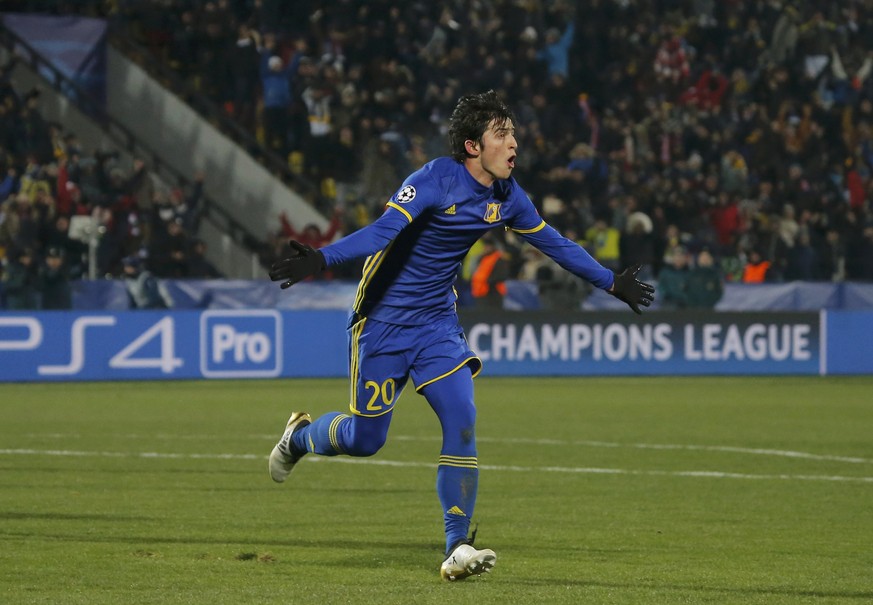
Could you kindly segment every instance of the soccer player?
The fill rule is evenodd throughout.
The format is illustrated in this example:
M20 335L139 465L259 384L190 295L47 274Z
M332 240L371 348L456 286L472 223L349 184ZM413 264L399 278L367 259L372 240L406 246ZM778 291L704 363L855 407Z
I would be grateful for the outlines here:
M497 559L493 549L476 549L468 534L477 494L478 476L473 379L482 369L482 363L468 345L456 313L456 293L453 286L460 264L472 246L487 231L503 224L568 270L625 302L638 314L654 300L654 287L636 279L639 266L616 274L599 264L586 251L545 223L526 194L511 176L518 152L512 111L493 91L461 97L451 116L449 132L451 157L438 157L410 175L387 203L386 211L370 225L318 250L291 240L292 255L273 264L269 277L286 288L329 267L358 258L366 258L349 322L350 413L330 412L314 420L305 412L293 412L268 462L271 479L282 483L305 454L371 456L384 445L395 405L409 378L437 415L442 426L442 445L438 462L436 488L444 513L446 557L440 569L442 578L453 581L490 571Z

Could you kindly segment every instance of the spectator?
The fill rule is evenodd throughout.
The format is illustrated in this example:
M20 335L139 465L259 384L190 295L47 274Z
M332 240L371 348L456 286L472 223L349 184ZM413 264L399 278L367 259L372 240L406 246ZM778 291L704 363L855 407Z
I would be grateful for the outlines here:
M760 252L753 248L748 254L748 259L745 264L742 279L743 283L762 283L766 281L772 281L770 271L772 262L764 259Z
M201 211L201 204L203 196L205 176L201 171L194 175L193 186L188 194L178 187L171 190L169 197L169 208L172 213L172 219L180 222L185 233L194 236L199 230Z
M794 245L790 249L784 277L789 281L798 280L811 281L820 279L820 274L821 260L817 251L812 247L809 234L807 229L802 229L799 234Z
M319 183L324 176L321 169L329 160L329 153L333 128L332 114L334 101L334 90L326 80L320 80L313 83L303 91L302 98L306 108L309 130L308 136L304 139L303 151L308 173Z
M41 282L38 263L32 248L24 248L13 254L4 274L6 302L7 310L35 310L40 308L40 300Z
M13 165L7 168L6 175L0 184L0 201L7 199L9 196L18 192L20 185L17 170Z
M260 57L258 49L261 45L261 39L257 30L251 29L247 23L240 23L237 32L237 40L228 50L228 78L226 95L229 104L227 108L232 116L242 125L250 130L255 130L255 98L253 91L257 90L259 77Z
M721 106L725 94L728 88L728 79L723 75L719 69L708 68L702 72L697 82L691 87L686 90L679 98L679 103L692 104L703 110L712 110Z
M58 215L45 229L42 242L46 249L56 249L63 259L71 280L79 279L86 274L88 247L87 243L71 238L69 232L70 220L68 216Z
M385 203L396 187L398 173L395 149L388 140L380 137L365 144L363 167L362 195L371 214L381 211Z
M689 61L680 37L671 33L665 37L656 51L654 65L654 70L658 83L662 86L662 90L667 93L669 99L673 99L686 83L691 71Z
M555 27L550 28L546 33L545 46L536 55L537 59L545 63L547 72L549 76L558 75L566 80L569 74L569 50L572 45L575 32L575 24L571 19L563 34Z
M162 309L171 307L168 296L162 291L158 281L152 273L143 267L142 260L137 256L128 256L122 260L123 272L121 276L125 283L132 309Z
M0 205L0 248L8 252L18 245L21 219L20 214L24 211L19 208L26 209L28 203L24 197L20 196L12 196Z
M658 276L658 298L663 309L681 309L689 306L689 288L690 272L688 267L689 263L689 253L684 247L678 246L668 251L666 261Z
M505 281L509 278L509 262L504 250L492 236L487 236L482 239L482 251L471 278L471 293L477 306L485 308L502 308L506 289Z
M723 295L724 289L723 278L715 264L713 256L707 249L703 249L697 254L695 266L689 271L687 283L687 308L698 308L713 309Z
M148 249L148 265L151 272L156 276L162 278L181 278L186 277L189 245L188 237L184 230L181 219L173 218L161 224L163 229L154 234L151 244Z
M861 229L860 228L850 242L851 251L847 253L847 278L865 281L869 281L873 280L873 221L866 223Z
M63 310L72 308L72 291L69 272L64 257L63 249L57 248L49 248L46 253L42 275L42 308L46 310Z
M628 216L626 228L620 239L620 257L622 266L642 265L642 269L639 274L639 279L644 280L649 278L653 273L655 246L654 242L653 225L651 218L642 212L635 212Z
M595 221L593 226L586 231L585 236L585 247L599 263L615 271L620 270L621 259L620 258L620 243L621 235L619 231L613 227L609 226L606 220L600 218Z
M207 245L203 240L198 238L191 241L191 248L187 258L187 267L185 273L187 278L202 279L216 279L224 277L222 273L206 258L206 253Z
M54 158L54 149L48 125L38 110L38 106L41 93L39 89L35 88L24 95L22 107L18 116L19 122L18 128L22 138L22 151L26 154L31 154L37 164L44 164L51 162Z
M261 50L260 75L263 94L263 117L264 139L267 147L285 156L291 149L289 140L290 128L289 115L293 98L292 91L292 83L303 55L298 51L286 66L284 59L275 52L277 51L275 38L271 33L264 37L264 46Z
M309 245L315 248L322 247L332 242L338 234L342 225L342 208L336 208L333 213L331 220L326 231L323 232L316 224L307 224L302 231L297 231L290 222L287 215L284 211L280 214L281 232L284 238L289 239L293 239L305 245Z
M838 282L843 281L846 276L846 244L841 240L839 231L835 228L829 228L826 233L826 243L823 248L823 252L821 260L821 274L823 278L829 281Z

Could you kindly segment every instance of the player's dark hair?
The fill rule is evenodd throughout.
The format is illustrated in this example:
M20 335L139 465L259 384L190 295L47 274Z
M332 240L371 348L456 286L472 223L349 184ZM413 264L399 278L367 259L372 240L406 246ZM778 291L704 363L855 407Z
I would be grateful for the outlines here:
M515 122L513 112L493 89L483 93L466 95L460 98L449 120L449 140L452 158L461 163L471 155L466 152L465 143L468 140L476 141L481 145L483 135L492 121L496 121L498 125L504 125L508 121Z

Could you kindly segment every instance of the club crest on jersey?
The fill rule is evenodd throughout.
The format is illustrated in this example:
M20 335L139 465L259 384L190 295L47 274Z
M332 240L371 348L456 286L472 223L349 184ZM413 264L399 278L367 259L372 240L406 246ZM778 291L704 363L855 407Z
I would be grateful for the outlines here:
M411 201L415 198L416 194L416 189L411 185L406 185L397 193L395 197L396 201L402 204L407 203Z
M485 222L489 223L493 223L497 222L501 220L500 208L501 204L499 203L488 203L486 209L484 217Z

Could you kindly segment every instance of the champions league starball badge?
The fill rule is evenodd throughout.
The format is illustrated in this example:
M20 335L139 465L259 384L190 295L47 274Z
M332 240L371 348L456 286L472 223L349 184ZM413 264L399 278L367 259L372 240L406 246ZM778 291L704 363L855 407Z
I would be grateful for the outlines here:
M416 194L415 188L411 185L407 185L402 188L396 195L396 201L400 203L407 203L411 201L415 198Z

